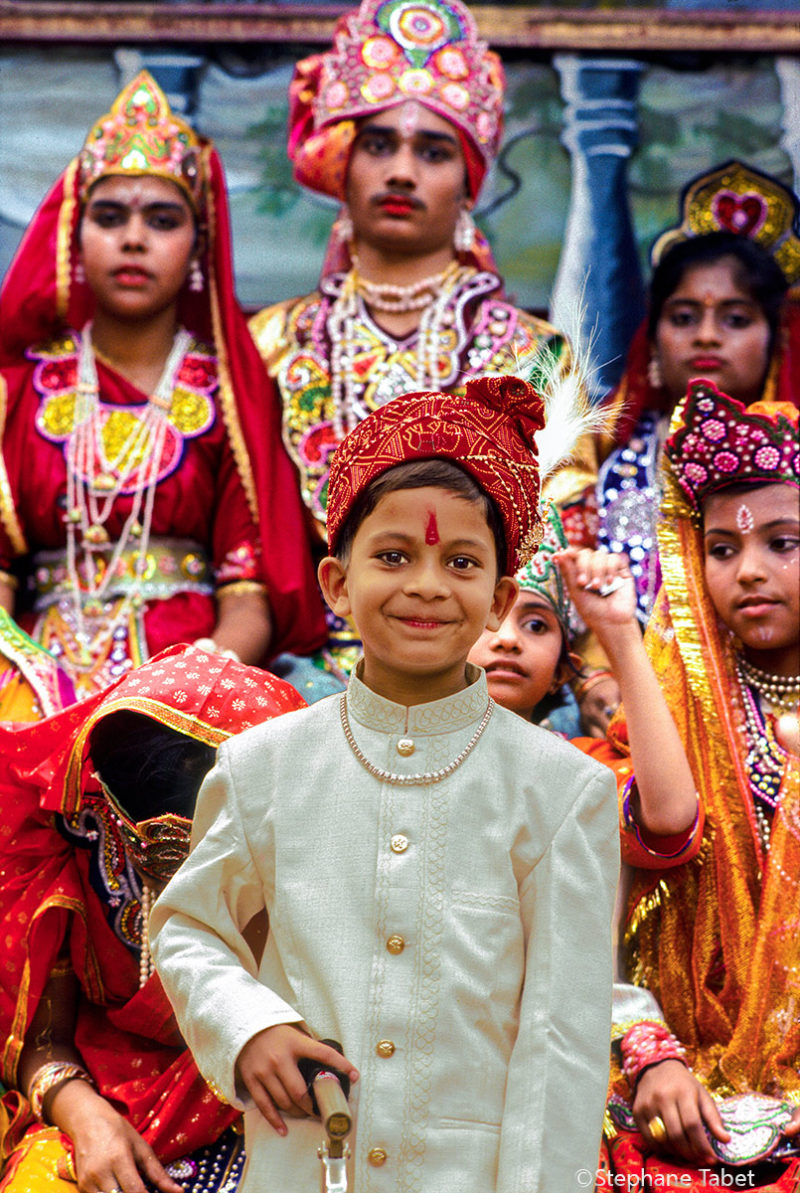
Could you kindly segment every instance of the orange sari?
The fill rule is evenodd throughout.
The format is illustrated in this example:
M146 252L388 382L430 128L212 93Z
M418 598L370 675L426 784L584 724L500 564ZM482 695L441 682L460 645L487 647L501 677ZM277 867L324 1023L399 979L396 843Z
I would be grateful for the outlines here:
M637 872L628 907L627 934L634 982L651 990L662 1008L665 1021L686 1050L686 1060L696 1077L716 1096L755 1091L800 1104L800 930L800 759L786 754L780 797L772 823L768 852L759 836L748 770L744 710L730 634L718 620L705 589L701 532L669 470L658 538L664 583L646 635L648 650L687 751L707 819L699 857L676 870ZM698 1171L651 1156L639 1133L619 1131L607 1143L613 1173L695 1174L697 1183L681 1184L681 1188L705 1188ZM769 1189L800 1189L800 1160L795 1160ZM631 1096L618 1068L612 1083L621 1098Z

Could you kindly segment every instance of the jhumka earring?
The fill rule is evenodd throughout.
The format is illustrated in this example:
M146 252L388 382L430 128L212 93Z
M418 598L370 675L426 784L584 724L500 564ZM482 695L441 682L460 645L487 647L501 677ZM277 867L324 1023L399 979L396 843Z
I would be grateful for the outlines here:
M453 239L454 247L458 253L468 253L474 247L476 232L476 226L469 210L462 207L457 220Z
M647 368L647 379L651 388L663 388L663 378L660 360L657 354L653 353L650 358Z
M189 288L191 292L198 293L204 289L204 281L202 269L200 265L199 261L196 257L192 262L189 274Z
M73 277L76 284L84 284L86 281L85 271L82 260L78 259L75 264L73 273Z
M347 245L352 242L354 237L354 226L347 206L343 206L333 226L333 231L339 240Z

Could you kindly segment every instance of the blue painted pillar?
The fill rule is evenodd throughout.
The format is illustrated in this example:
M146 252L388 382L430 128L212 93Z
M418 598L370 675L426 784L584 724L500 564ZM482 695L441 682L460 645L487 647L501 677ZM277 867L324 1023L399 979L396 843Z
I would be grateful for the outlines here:
M622 371L627 348L645 309L644 290L627 195L627 161L638 141L637 100L643 64L635 60L594 58L580 55L564 54L554 56L554 65L559 73L565 108L562 142L571 155L572 183L565 237L552 297L551 316L553 323L573 337L579 329L585 344L594 328L593 362L596 368L593 398L599 399L615 385ZM581 327L576 327L576 311L581 301L584 309Z

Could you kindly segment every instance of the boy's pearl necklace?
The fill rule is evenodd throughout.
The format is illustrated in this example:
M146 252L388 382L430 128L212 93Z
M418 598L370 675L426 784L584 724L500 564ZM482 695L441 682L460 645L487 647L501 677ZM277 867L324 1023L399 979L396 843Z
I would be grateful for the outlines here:
M490 697L483 717L469 742L451 763L439 770L408 775L400 775L378 767L368 760L355 741L348 718L346 693L342 693L340 700L340 716L343 732L350 748L361 765L375 778L393 785L406 786L428 785L442 781L455 771L465 760L477 744L488 724L495 707L495 701Z

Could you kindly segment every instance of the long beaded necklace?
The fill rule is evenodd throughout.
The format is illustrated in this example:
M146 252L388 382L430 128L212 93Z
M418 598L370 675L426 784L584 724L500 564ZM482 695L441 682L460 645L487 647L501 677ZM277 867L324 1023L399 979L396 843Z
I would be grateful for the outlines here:
M140 540L135 562L135 580L140 583L146 566L154 503L176 375L193 337L183 328L177 333L158 383L142 416L133 415L132 427L112 456L109 452L104 434L104 418L99 399L99 387L90 324L82 332L78 363L78 386L74 430L67 441L65 453L67 469L66 560L73 600L79 656L77 667L88 670L132 608L142 604L137 590L121 601L113 619L103 621L95 634L88 631L85 613L98 613L117 572L119 562L132 540ZM131 511L104 567L95 567L90 553L109 550L110 539L105 524L121 492L129 485L136 469L139 474L134 486ZM84 553L82 575L79 560L81 548ZM83 590L88 598L84 606Z
M417 336L416 359L416 386L420 390L437 388L441 370L439 363L441 336L453 295L466 275L475 271L454 261L442 273L405 287L376 284L360 278L355 267L349 271L331 308L328 325L331 347L331 390L334 412L334 429L337 439L342 440L358 423L355 359L359 344L358 327L364 318L363 301L377 310L391 311L422 310Z
M766 674L752 667L742 656L737 656L736 667L745 718L745 729L748 749L746 763L759 837L766 853L769 849L772 820L778 805L786 764L787 754L775 737L774 728L769 718L763 714L757 694L759 690L749 677L749 671L754 670L759 678Z
M374 777L383 782L398 786L424 786L439 782L446 778L459 768L476 746L490 720L495 707L495 701L490 697L482 719L468 743L448 765L435 771L406 775L402 775L382 769L371 762L361 750L355 740L348 717L346 693L342 693L340 700L340 719L345 738L351 750L360 764Z
M143 881L140 895L141 911L141 947L139 967L139 982L140 988L144 986L154 971L154 966L151 955L149 937L149 920L153 902L153 892L146 882Z

